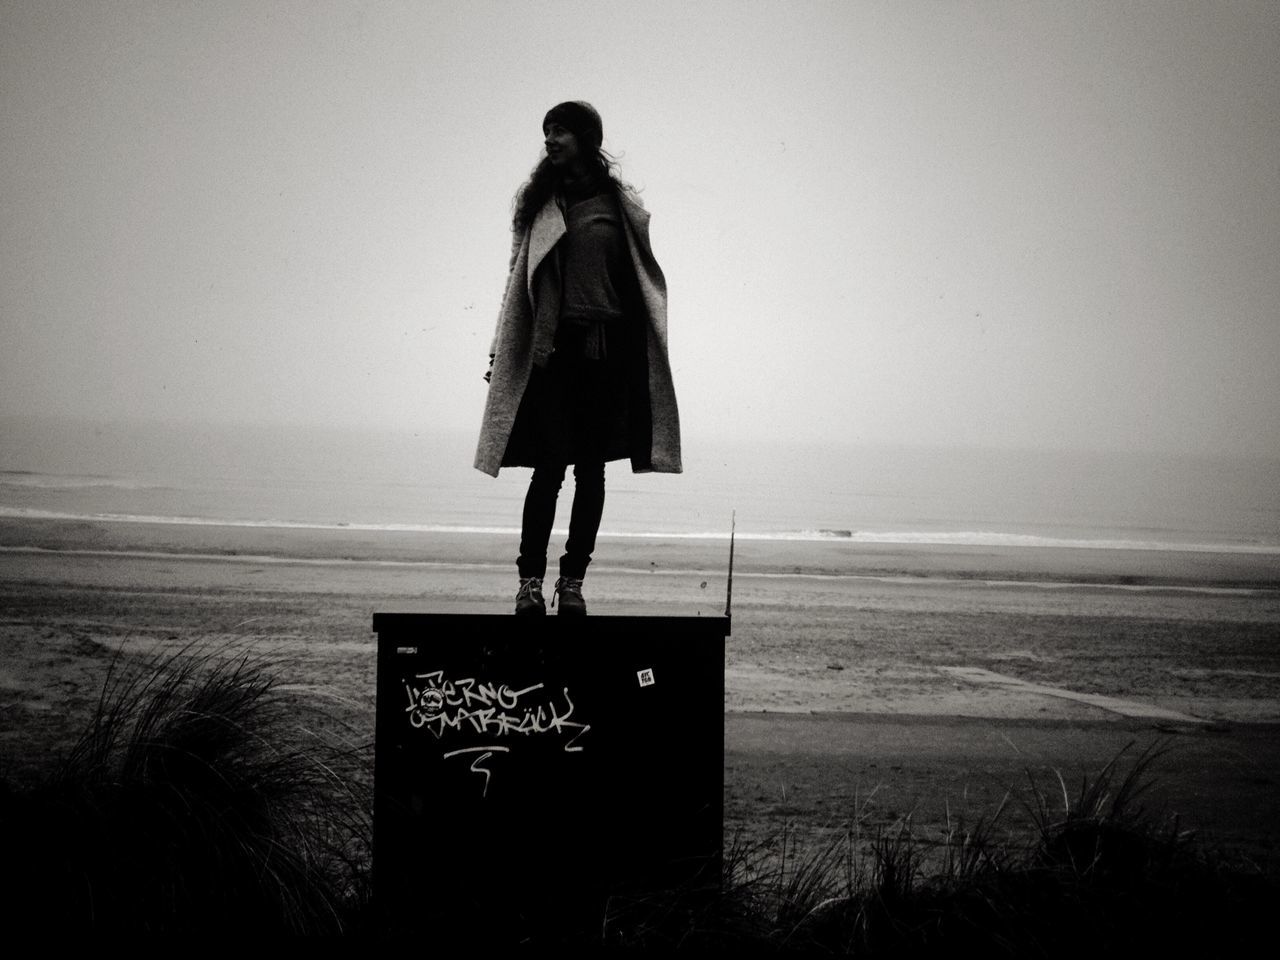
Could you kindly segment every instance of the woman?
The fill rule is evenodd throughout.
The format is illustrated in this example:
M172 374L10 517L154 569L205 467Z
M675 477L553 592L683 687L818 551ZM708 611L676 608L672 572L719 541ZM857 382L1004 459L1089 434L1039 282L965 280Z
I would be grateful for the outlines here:
M495 477L502 466L534 467L524 505L515 613L536 616L546 612L542 589L557 498L568 465L573 464L575 485L568 537L552 599L562 614L585 614L582 583L593 552L604 503L604 463L628 457L634 472L681 472L678 415L666 345L666 285L649 243L648 216L631 189L616 178L611 160L602 150L602 120L591 105L577 100L552 107L543 120L545 154L516 196L508 282L490 351L489 389L474 467Z

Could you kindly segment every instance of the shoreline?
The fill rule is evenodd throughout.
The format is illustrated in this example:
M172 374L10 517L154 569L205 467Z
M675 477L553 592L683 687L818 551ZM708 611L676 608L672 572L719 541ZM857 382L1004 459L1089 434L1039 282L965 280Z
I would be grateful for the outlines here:
M736 545L734 577L919 578L1004 583L1106 585L1127 588L1166 586L1280 591L1280 553L957 544L888 544L835 539L813 540L743 540ZM261 563L299 562L370 563L510 569L513 565L519 534L437 532L307 527L273 527L0 517L0 550L201 558L226 557ZM728 541L685 538L648 538L601 534L592 571L659 572L724 576L728 565Z
M1118 539L1109 536L1059 537L1017 532L972 529L956 530L838 530L825 528L781 531L743 530L739 532L655 530L651 531L600 530L597 537L608 540L729 542L732 537L745 543L831 543L857 546L994 548L1015 547L1063 549L1089 549L1151 552L1280 555L1280 543L1255 541ZM112 524L117 523L198 528L223 527L242 530L335 532L345 534L413 534L425 536L519 536L520 528L458 524L422 524L239 519L177 515L171 516L105 513L73 513L29 508L0 506L0 521L33 522L69 522L83 524ZM567 537L568 528L553 528L553 536Z

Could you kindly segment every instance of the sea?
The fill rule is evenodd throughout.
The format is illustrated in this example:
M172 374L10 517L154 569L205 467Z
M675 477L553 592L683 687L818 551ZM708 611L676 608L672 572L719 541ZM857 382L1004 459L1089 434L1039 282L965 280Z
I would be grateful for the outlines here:
M1164 549L1280 554L1280 458L1210 456L1190 453L1102 452L790 442L686 435L682 475L633 474L626 460L609 464L603 535L681 538L761 539L1121 549ZM380 428L91 421L44 417L0 417L0 517L291 527L518 533L528 469L504 469L496 480L473 469L474 435L447 431L399 431ZM566 525L572 478L567 478L558 527Z

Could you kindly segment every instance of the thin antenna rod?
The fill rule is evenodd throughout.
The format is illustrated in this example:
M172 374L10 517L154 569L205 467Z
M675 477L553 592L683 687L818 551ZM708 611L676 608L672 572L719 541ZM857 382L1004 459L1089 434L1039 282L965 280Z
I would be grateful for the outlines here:
M727 585L725 614L726 618L731 618L731 606L733 571L734 549L734 541L736 526L736 510L731 513L731 531Z

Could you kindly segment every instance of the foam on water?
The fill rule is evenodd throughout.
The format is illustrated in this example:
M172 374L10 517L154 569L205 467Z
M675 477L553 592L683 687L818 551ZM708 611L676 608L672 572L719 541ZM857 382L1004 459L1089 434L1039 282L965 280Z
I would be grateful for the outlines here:
M1280 460L1259 458L1214 458L1174 455L868 447L843 444L732 442L686 437L685 475L632 475L625 462L610 464L603 535L642 538L725 540L735 511L740 539L800 542L1280 553ZM471 436L302 428L81 423L0 417L0 517L380 531L412 531L511 535L519 525L528 471L504 470L496 480L471 469ZM566 521L572 478L561 493L561 521Z
M1177 551L1220 553L1280 554L1280 545L1176 542L1105 539L1069 539L987 531L946 532L942 531L855 531L834 535L820 531L793 531L771 532L738 530L735 537L745 541L842 542L852 544L929 545ZM73 520L87 522L135 523L281 529L344 530L366 532L406 532L519 536L519 527L436 524L319 522L261 519L218 519L202 517L104 513L86 514L0 506L0 518ZM731 534L723 531L617 531L604 528L599 536L636 539L728 541ZM552 533L566 537L568 530L560 527Z

